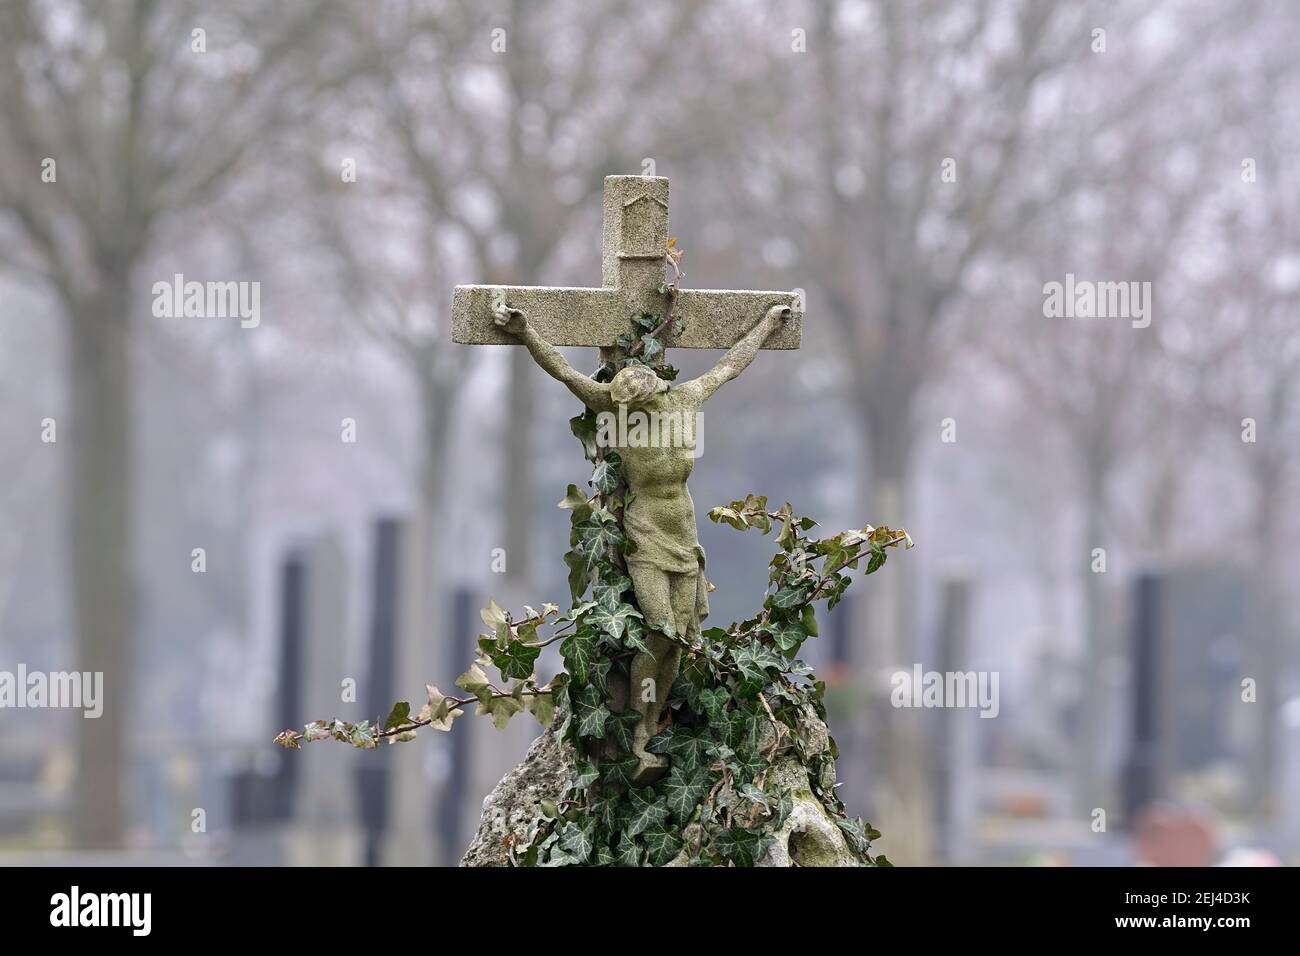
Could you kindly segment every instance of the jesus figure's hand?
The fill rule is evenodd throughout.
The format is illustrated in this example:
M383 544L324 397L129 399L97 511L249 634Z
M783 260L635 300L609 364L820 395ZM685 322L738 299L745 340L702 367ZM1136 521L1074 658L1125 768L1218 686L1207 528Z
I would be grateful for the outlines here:
M515 337L521 337L528 325L526 314L521 310L508 307L502 299L493 303L493 319L495 324L500 327L507 333Z

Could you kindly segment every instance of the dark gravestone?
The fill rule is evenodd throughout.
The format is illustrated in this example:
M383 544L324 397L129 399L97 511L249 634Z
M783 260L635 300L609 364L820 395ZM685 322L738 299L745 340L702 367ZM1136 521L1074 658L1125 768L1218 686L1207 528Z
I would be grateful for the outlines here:
M279 616L275 726L283 728L299 725L301 718L303 697L301 682L303 655L303 630L305 586L307 570L303 555L295 550L289 554L281 568L279 595ZM269 775L254 770L241 772L233 779L232 816L235 826L287 821L291 814L298 764L292 752L276 747L274 772Z
M1239 680L1246 666L1243 622L1248 618L1244 582L1224 567L1195 566L1173 569L1166 575L1162 608L1169 649L1169 687L1178 689L1169 699L1172 772L1196 770L1234 755L1229 730L1233 724L1229 710L1241 701Z
M376 521L375 530L371 595L369 649L369 670L363 698L367 713L382 720L395 700L393 687L398 613L398 559L400 551L401 525L397 519L385 518ZM361 752L357 774L362 820L365 833L365 863L369 866L378 865L381 859L383 833L387 824L389 776L382 751Z
M472 773L470 735L463 732L446 734L449 751L449 766L441 801L437 808L435 825L444 866L455 866L464 847L472 835L472 829L467 833L462 825L462 811L469 796L469 786ZM447 658L445 665L448 673L460 673L475 653L475 603L471 591L461 588L454 592L451 604L451 618L449 636L445 643Z
M1129 825L1146 805L1167 796L1169 759L1168 715L1164 697L1168 679L1165 656L1164 623L1162 619L1163 576L1157 572L1145 572L1135 580L1131 648L1131 727L1129 747L1124 774L1124 819Z

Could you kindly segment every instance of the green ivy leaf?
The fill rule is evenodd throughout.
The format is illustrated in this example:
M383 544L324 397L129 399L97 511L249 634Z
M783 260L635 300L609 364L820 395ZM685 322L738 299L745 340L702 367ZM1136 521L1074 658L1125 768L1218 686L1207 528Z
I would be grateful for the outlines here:
M587 496L574 484L568 484L565 498L558 503L558 507L573 511L572 521L577 522L587 521L593 510L587 500Z
M698 695L698 704L706 713L711 723L718 721L722 716L730 696L728 689L720 686L700 691Z
M408 722L410 711L410 703L405 701L401 701L394 704L394 705L384 722L383 728L385 731L392 730Z
M669 810L665 802L659 799L652 788L646 788L639 790L630 790L628 794L629 810L623 832L628 836L636 836L648 828L662 822L668 818Z
M788 585L781 588L769 599L773 607L783 609L790 609L806 603L810 588L804 584L798 585Z
M492 693L490 683L485 672L475 663L471 668L459 677L454 684L459 687L474 695L482 702L490 701Z
M589 632L581 630L562 642L560 648L562 657L568 670L579 683L588 682L591 668L597 655L597 637Z
M487 701L480 701L476 709L476 714L489 716L497 730L502 730L513 716L523 711L523 703L511 696L491 698Z
M540 648L528 645L516 639L510 641L503 653L492 655L492 661L506 679L526 679L532 675L535 662L540 654Z
M645 831L642 838L646 845L648 862L653 866L662 866L673 860L681 850L683 843L681 836L674 831L661 827L655 827Z
M632 749L635 727L641 722L641 714L631 709L614 715L607 725L607 733L616 743L620 751L629 753Z
M554 698L552 693L537 693L525 699L527 700L526 706L542 726L549 728L553 722L555 710Z
M585 790L595 783L599 776L599 772L596 766L588 761L577 761L569 785L574 790Z
M595 822L591 821L584 826L574 822L565 823L558 831L559 835L559 844L580 862L585 862L590 855L594 847L593 839L595 828Z
M608 494L613 492L618 485L621 478L621 457L617 452L607 451L603 458L596 462L590 481L594 489L601 494Z
M584 456L591 461L595 461L598 453L598 447L596 442L597 428L596 413L589 409L584 409L583 413L570 419L570 427L573 434L583 444Z
M611 714L603 703L598 706L584 708L579 717L578 734L582 737L600 737L604 735L606 723Z
M596 607L589 611L585 619L586 623L611 636L616 643L621 640L628 621L633 618L639 619L643 616L632 604L623 603L612 611L601 605Z
M625 833L619 843L617 853L617 859L618 865L628 867L640 867L642 859L642 849L637 845L636 841Z
M689 819L695 808L708 792L709 787L707 774L701 769L684 770L680 765L674 764L664 784L664 791L667 807L679 823L684 823Z

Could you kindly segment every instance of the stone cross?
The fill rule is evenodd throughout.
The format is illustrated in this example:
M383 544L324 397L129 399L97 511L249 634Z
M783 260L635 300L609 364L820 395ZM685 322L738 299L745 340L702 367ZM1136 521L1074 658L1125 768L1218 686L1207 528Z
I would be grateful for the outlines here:
M574 370L554 345L579 345L600 347L603 360L613 358L615 340L634 329L633 319L645 313L663 316L670 303L664 287L668 244L668 180L660 177L611 176L604 181L603 288L561 288L501 286L457 286L454 293L453 340L465 344L524 344L536 362L598 415L629 412L679 416L678 421L697 421L701 406L718 387L742 373L762 348L799 348L802 304L794 292L680 290L670 304L679 330L665 334L665 346L727 349L713 369L697 378L670 386L643 365L623 367L605 384ZM615 708L621 712L628 706L641 715L633 730L631 751L638 759L630 781L640 787L666 773L669 758L648 751L647 743L657 730L667 691L677 676L682 649L675 637L693 638L708 613L704 552L698 541L694 506L686 487L695 454L694 428L690 441L660 443L620 438L618 445L628 493L621 524L632 547L625 561L640 612L650 629L629 667L628 694Z
M524 311L537 332L552 345L610 348L618 336L632 330L632 319L643 313L662 313L666 298L656 290L663 283L668 234L668 178L626 175L605 177L603 196L602 288L477 285L457 285L453 297L453 342L478 345L516 345L520 342L494 323L493 305L502 299L512 308ZM725 349L736 343L774 305L790 306L796 314L761 346L767 349L797 349L800 345L800 304L794 292L681 289L673 311L685 323L679 335L667 330L664 337L667 347Z

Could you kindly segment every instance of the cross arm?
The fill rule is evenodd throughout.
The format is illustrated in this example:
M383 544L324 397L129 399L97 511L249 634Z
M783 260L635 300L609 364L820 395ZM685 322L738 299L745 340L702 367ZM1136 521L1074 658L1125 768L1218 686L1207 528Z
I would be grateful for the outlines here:
M494 305L501 298L507 307L525 312L530 325L544 341L553 345L603 347L611 346L617 336L631 329L631 312L624 307L616 290L609 288L576 288L487 285L459 285L454 288L452 319L453 342L466 344L517 345L522 343L499 327L494 320Z
M801 306L797 305L798 295L793 292L771 291L682 290L677 299L674 312L686 323L682 333L669 335L665 345L672 348L730 348L751 332L771 307L778 305L791 308L794 313L759 346L764 349L799 349L801 340Z

